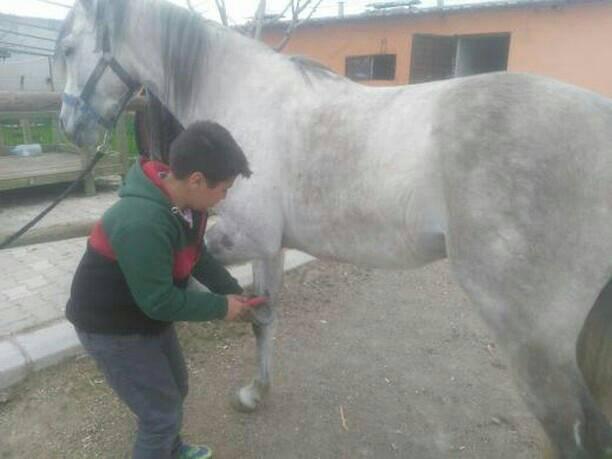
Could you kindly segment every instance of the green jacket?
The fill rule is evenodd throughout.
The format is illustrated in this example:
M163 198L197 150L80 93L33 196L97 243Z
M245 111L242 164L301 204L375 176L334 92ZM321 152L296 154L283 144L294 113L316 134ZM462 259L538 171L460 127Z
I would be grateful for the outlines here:
M237 282L222 265L207 252L202 240L208 215L192 211L192 222L174 207L164 191L161 175L168 171L165 165L157 162L149 161L135 164L128 173L125 184L119 192L120 200L109 208L93 229L88 242L88 248L75 274L67 309L67 316L77 327L90 331L126 333L156 331L171 321L204 321L224 318L227 313L226 294L240 294L242 290ZM185 288L190 275L210 289L212 293Z

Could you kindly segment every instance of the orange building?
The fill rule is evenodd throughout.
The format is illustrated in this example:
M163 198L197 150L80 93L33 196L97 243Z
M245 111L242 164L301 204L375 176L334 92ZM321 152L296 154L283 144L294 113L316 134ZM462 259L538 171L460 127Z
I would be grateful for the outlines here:
M612 0L541 0L529 1L515 0L433 8L399 8L372 14L316 19L305 22L295 30L283 52L308 56L328 66L338 73L367 84L379 85L415 83L500 70L540 74L588 88L612 98ZM279 23L265 27L264 40L272 46L280 42L287 24Z

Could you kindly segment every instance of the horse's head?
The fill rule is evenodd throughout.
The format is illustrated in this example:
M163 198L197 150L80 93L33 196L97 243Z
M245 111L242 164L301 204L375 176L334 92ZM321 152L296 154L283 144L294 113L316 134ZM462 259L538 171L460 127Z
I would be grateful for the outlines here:
M78 145L90 145L96 142L99 127L111 129L128 101L140 85L130 74L129 69L120 63L121 49L117 38L121 32L121 25L127 12L128 4L127 0L78 0L64 23L57 42L56 58L64 63L66 80L60 116L60 123L66 135Z

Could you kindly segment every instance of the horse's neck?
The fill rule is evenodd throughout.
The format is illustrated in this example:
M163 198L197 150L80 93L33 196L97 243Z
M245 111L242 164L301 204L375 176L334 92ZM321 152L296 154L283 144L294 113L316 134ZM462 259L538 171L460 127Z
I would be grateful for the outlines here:
M288 63L259 44L222 27L203 22L200 26L206 28L206 43L201 52L196 71L198 76L187 90L190 96L181 100L173 90L173 85L168 83L178 76L172 73L166 74L167 68L164 64L163 48L164 44L158 14L149 0L142 0L132 4L131 14L139 18L130 29L127 46L128 58L134 63L135 71L143 84L152 90L164 105L184 124L189 124L197 119L215 118L224 111L229 99L235 100L239 93L241 100L251 102L260 97L263 85L273 85L278 77L278 72L288 67ZM183 72L182 68L171 68L170 72ZM185 52L184 48L175 52Z

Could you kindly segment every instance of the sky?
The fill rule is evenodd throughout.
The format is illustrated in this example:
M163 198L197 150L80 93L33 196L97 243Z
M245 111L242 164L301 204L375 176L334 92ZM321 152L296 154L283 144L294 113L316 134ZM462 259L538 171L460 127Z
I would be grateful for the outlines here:
M54 4L70 6L75 2L72 0L0 0L0 13L12 14L24 16L42 17L60 19L64 18L69 9ZM238 24L244 22L254 15L259 0L225 0L226 6L231 23ZM219 20L214 0L192 0L193 7L204 16L210 19ZM379 0L344 0L344 14L357 14L363 12L368 4L382 2ZM338 0L323 0L316 12L316 16L328 16L337 14L338 8ZM287 4L289 0L267 0L267 14L279 13ZM477 3L487 0L445 0L445 4ZM421 0L421 7L430 7L436 5L436 0ZM176 4L186 6L187 0L169 0ZM312 0L313 5L319 0Z

